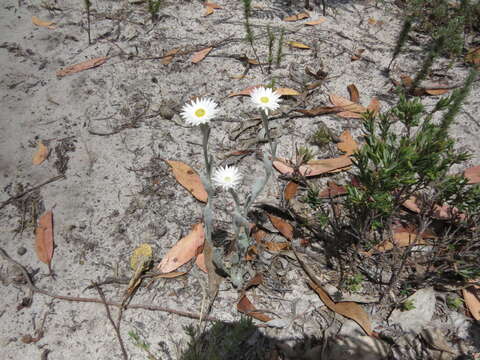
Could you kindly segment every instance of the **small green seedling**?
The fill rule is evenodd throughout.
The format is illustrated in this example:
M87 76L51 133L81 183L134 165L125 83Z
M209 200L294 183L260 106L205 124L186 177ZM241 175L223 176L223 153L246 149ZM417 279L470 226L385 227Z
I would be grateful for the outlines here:
M402 303L402 311L408 311L412 310L416 308L413 300L406 300L406 301Z
M162 0L148 0L148 10L151 16L152 23L153 22L154 22L158 19L158 15Z
M332 137L332 133L328 127L322 124L312 135L310 139L310 143L317 146L321 148L327 145L332 142L333 138Z
M346 279L345 284L347 291L352 292L350 293L358 292L362 290L362 284L365 279L363 275L361 274L356 274Z
M446 303L447 305L450 309L458 311L463 305L463 299L457 296L448 296L446 300Z

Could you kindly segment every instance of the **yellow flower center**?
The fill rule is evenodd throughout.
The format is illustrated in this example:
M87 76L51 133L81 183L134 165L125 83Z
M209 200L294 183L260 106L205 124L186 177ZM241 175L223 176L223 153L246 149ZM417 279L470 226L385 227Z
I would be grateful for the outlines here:
M203 117L206 113L206 111L204 109L200 108L201 109L197 109L195 112L195 115L198 117Z
M260 102L265 103L265 104L269 102L269 98L266 96L264 96L260 98Z
M232 178L229 176L225 176L224 178L224 182L227 183L228 183L232 182Z

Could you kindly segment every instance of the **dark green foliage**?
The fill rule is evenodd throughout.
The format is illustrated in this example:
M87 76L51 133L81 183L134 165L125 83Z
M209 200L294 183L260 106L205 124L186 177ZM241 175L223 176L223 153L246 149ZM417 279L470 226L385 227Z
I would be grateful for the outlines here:
M148 10L151 16L152 23L153 22L154 22L158 19L158 15L162 2L162 0L148 0Z
M185 330L190 339L187 350L181 356L180 360L246 360L263 359L268 349L268 344L249 343L249 341L258 330L253 324L251 318L243 318L239 321L234 323L226 323L220 322L214 323L208 331L202 334L198 334L198 331L192 326L185 327ZM265 341L259 333L259 341Z
M282 27L280 31L280 36L278 41L278 45L276 57L276 63L277 67L280 66L281 61L283 57L283 53L284 37L285 29Z

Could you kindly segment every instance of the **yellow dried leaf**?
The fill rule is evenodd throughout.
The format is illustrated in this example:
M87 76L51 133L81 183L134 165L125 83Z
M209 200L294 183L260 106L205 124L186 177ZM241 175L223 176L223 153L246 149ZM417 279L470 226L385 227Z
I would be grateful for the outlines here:
M38 143L38 145L36 153L35 153L32 161L33 165L38 165L42 163L47 159L48 155L49 152L47 147L45 146L41 140L39 140Z
M296 41L289 41L288 44L289 45L292 47L293 47L301 49L310 49L310 46L307 45Z
M318 25L324 23L327 19L323 17L321 17L319 18L305 23L305 25L309 26L313 26Z
M146 264L150 262L152 258L153 252L151 246L148 244L141 244L140 246L135 249L130 259L130 265L132 270L137 271L137 268L146 266Z
M277 93L284 96L297 96L302 94L293 89L289 88L278 88L274 91Z
M203 15L205 17L210 15L214 13L214 8L207 6L206 5L205 11Z
M56 28L54 25L56 23L49 21L44 21L40 19L35 16L32 16L32 22L33 24L41 27L45 27L52 30Z
M308 13L304 12L298 14L290 16L284 18L283 21L290 22L292 22L300 20L307 18L311 17L310 16Z

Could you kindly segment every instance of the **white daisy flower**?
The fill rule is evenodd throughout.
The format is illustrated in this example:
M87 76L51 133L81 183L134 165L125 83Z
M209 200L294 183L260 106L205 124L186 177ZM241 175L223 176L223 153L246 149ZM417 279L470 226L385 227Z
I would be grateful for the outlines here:
M259 87L253 90L250 95L252 100L257 107L263 110L267 115L269 111L275 111L279 106L279 101L281 95L273 91L269 88Z
M226 190L235 189L240 183L242 179L242 176L240 172L237 167L231 166L227 166L221 167L215 170L212 180L217 186L221 187Z
M215 117L218 112L217 104L212 100L208 98L201 98L183 106L181 115L187 124L195 126L197 125L209 123L211 119Z

